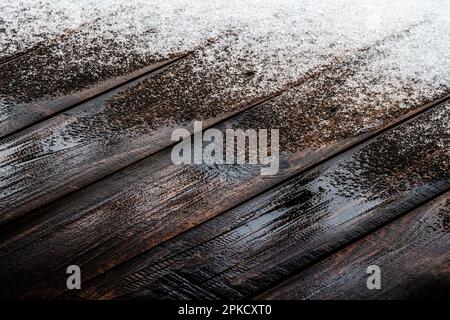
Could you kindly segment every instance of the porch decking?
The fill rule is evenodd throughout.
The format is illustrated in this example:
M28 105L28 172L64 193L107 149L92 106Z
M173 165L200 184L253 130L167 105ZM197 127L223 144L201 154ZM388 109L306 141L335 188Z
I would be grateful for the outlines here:
M86 21L69 30L0 56L0 213L0 298L99 299L159 298L166 299L243 299L450 298L450 60L441 55L450 52L450 38L444 20L425 19L397 26L358 43L341 44L309 32L290 41L299 41L301 55L288 53L295 49L254 49L253 38L237 31L216 32L187 49L157 55L106 49L115 47L99 35L85 36L86 30L100 28L105 18ZM192 122L200 119L209 128L280 129L280 172L273 176L261 176L258 166L226 165L174 165L171 160L171 131L182 126L192 130ZM66 289L66 267L75 264L82 269L82 290ZM367 266L379 265L383 274L381 290L367 290ZM422 65L405 76L402 68L435 56L439 67ZM429 42L416 41L431 30L442 30L442 35L431 34Z

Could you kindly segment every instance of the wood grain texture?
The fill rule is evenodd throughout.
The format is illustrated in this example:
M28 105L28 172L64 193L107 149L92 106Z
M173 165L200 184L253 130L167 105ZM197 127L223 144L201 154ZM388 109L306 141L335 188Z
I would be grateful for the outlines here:
M278 286L262 294L257 298L264 299L426 299L448 299L450 295L450 193L445 194L362 239L313 266L297 274ZM378 265L381 270L381 290L367 290L366 281L369 275L365 272L370 265Z
M178 240L157 248L139 259L143 264L155 266L144 270L143 285L153 285L153 278L159 288L139 291L144 295L187 297L241 297L275 280L289 270L310 259L315 259L335 246L417 204L448 186L448 150L441 145L448 145L448 133L439 131L445 128L445 119L435 117L442 109L448 114L448 107L440 106L436 110L383 135L379 140L373 139L339 157L246 204L215 219ZM230 167L215 168L187 166L178 167L171 164L169 158L158 155L148 159L42 209L34 220L4 237L0 246L0 264L4 271L0 279L3 286L2 296L13 293L17 296L53 297L64 290L65 267L71 263L82 266L84 280L89 279L183 232L233 206L276 182L282 175L271 180L263 179L252 169L235 176ZM198 280L211 288L207 293L183 277L173 284L177 289L166 284L166 273L156 267L157 262L165 269L172 263L175 272L192 273L203 265L211 278ZM124 288L124 292L113 293L108 284L103 283L97 297L111 297L132 294L128 291L127 276L120 275L120 281L111 285ZM255 262L263 270L255 275L255 282L244 283L253 272ZM289 260L285 255L292 255L293 248L304 248ZM94 297L96 288L82 292L85 296ZM277 268L272 262L286 260L287 264ZM191 246L197 246L201 252L191 255ZM264 268L276 268L270 277ZM188 263L191 256L196 258L191 269ZM171 269L167 269L169 282L173 281ZM137 270L127 264L124 272ZM304 254L312 248L318 249L316 253ZM260 256L263 261L254 261L252 256ZM166 261L174 251L180 254ZM237 263L249 263L241 269ZM211 244L199 245L211 239ZM239 284L241 280L245 285L242 289ZM356 176L348 172L360 172Z
M170 136L174 128L182 127L189 128L194 120L203 120L205 127L213 125L284 91L294 86L296 90L289 90L273 103L261 109L259 116L248 113L246 118L240 118L235 125L240 127L265 128L277 127L286 132L280 139L285 151L299 158L307 153L328 148L332 144L340 144L344 140L353 141L384 127L396 119L422 110L423 104L443 96L442 90L431 90L425 84L420 91L412 90L411 84L400 82L396 76L382 76L371 71L380 60L389 57L384 45L405 36L406 31L387 38L373 46L351 52L310 70L291 83L286 83L281 87L263 86L260 78L249 75L246 68L239 68L243 61L232 58L224 61L220 68L201 68L197 66L206 60L224 59L221 52L233 45L235 35L226 35L210 45L215 49L208 48L200 50L153 76L130 83L8 138L0 142L0 169L2 173L0 201L0 224L4 224L60 197L100 179L172 144ZM367 87L387 84L391 87L391 93L370 92ZM347 128L341 125L347 121Z
M327 253L364 234L418 205L450 187L449 167L450 163L449 145L450 133L446 124L450 111L448 107L427 114L386 133L372 141L289 181L161 245L85 284L81 291L69 293L65 298L73 298L75 294L82 298L97 299L163 298L192 299L245 298L253 295L306 265L318 260ZM442 111L447 115L442 119Z
M84 121L72 116L71 111L67 111L62 114L19 133L19 134L2 140L0 144L0 169L2 173L0 204L0 224L4 223L56 198L79 188L109 173L105 168L111 165L111 172L127 165L139 154L141 150L135 150L135 154L126 152L121 149L119 144L115 145L112 135L108 140L100 140L101 132L93 132L90 137L83 133L83 128L81 124L73 126L74 121ZM141 81L164 71L164 67L143 77L121 86L83 104L75 109L83 113L94 110L105 101L131 87L138 85ZM91 154L91 144L96 142L112 149L117 153L117 157L105 158L104 153ZM77 185L74 175L80 174L80 169L88 179L81 179ZM103 167L94 172L97 162L103 163L100 160L105 160ZM69 126L65 132L60 129L64 126ZM158 64L148 68L160 67L164 64ZM153 147L158 148L158 144Z

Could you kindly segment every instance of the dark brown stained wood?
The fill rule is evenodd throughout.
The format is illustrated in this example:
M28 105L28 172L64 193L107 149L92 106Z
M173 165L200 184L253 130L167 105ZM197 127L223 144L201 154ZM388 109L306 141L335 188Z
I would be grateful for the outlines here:
M121 155L120 145L114 145L113 137L109 136L110 140L99 140L102 132L94 132L88 137L83 134L83 126L90 125L83 120L83 113L92 112L111 98L118 96L131 87L138 86L141 82L166 70L176 59L149 66L149 70L154 67L158 70L149 73L145 76L125 84L85 103L76 108L81 114L77 119L71 115L71 111L67 111L59 116L50 119L11 137L1 140L0 145L0 170L2 174L0 198L0 224L29 211L38 206L62 195L77 189L107 174L109 170L97 170L93 175L87 168L95 169L96 163L90 163L89 148L90 144L104 145L109 144L111 149L115 150L119 159L112 157L102 165L107 168L111 161L116 166L111 165L112 171L127 165L141 153L142 149L126 154L125 150ZM88 177L77 184L72 182L73 176L79 173ZM72 127L74 119L84 123L77 128ZM61 129L64 124L68 126L67 131L62 133ZM97 154L97 161L102 160L102 156ZM154 145L153 148L159 149L158 145Z
M439 14L439 4L412 4L405 16L383 5L368 8L355 6L293 6L236 12L226 19L227 6L214 4L205 21L198 25L198 13L206 10L202 3L178 7L163 4L141 9L141 3L119 3L100 9L93 3L96 19L78 29L57 35L62 26L49 22L50 29L36 32L55 36L40 43L34 32L18 32L17 48L32 48L3 61L0 56L0 257L0 298L119 299L167 298L172 299L265 298L276 297L337 298L347 293L356 298L450 298L448 219L450 207L450 83L445 70L445 18ZM191 130L195 119L216 129L279 129L281 149L280 172L273 176L261 176L262 165L174 165L171 160L171 132L180 127ZM390 284L380 292L365 293L360 284L366 274L364 264L374 261L388 267L384 278ZM83 291L68 291L66 267L72 264L81 266ZM15 17L7 13L7 29L0 26L0 40L14 33ZM368 14L366 21L345 15L350 11ZM14 49L14 43L6 43L6 53ZM330 279L321 274L324 269L332 275ZM306 283L306 289L295 288L300 283ZM172 30L173 18L180 21ZM372 242L382 242L380 249Z
M449 186L448 171L448 151L449 133L441 132L448 124L448 106L439 106L436 110L386 133L378 140L372 140L256 199L215 219L178 240L159 247L137 260L152 266L161 263L162 269L145 270L148 282L161 273L161 282L166 280L164 270L173 262L167 257L178 251L173 260L174 273L187 273L210 268L212 280L200 279L209 289L199 288L183 276L173 285L181 291L161 290L151 290L157 296L240 297L271 283L302 262L316 257L333 247L425 200ZM0 279L3 289L1 296L14 292L17 296L53 297L65 289L65 267L73 263L81 266L85 281L155 246L245 200L281 179L282 175L269 179L261 179L258 170L248 168L240 172L234 167L213 168L188 166L182 167L172 166L167 152L166 156L158 154L36 212L36 219L21 227L16 235L3 231L0 260L3 271ZM293 248L318 249L313 256L299 254L288 261ZM258 267L272 269L252 276L254 263L259 263ZM118 273L137 270L127 264L117 268ZM106 284L104 293L99 292L98 297L115 296ZM189 247L198 245L200 253L191 255ZM286 265L277 269L273 262L287 260ZM241 268L233 264L238 260L249 264ZM169 282L174 281L171 269L167 269ZM94 296L93 290L82 291L85 296ZM211 239L212 243L203 247L199 244ZM244 279L254 277L256 281L245 283ZM244 281L245 287L240 287L239 281ZM294 235L304 228L297 238ZM262 260L254 260L259 254Z
M250 76L244 67L242 72L236 72L237 59L223 61L219 68L199 68L198 64L206 60L205 56L211 55L212 60L222 58L214 55L232 46L234 35L229 34L211 44L214 49L199 50L181 61L154 76L130 84L69 110L0 142L0 168L2 172L0 203L0 224L4 224L35 209L133 163L172 144L170 137L173 129L180 126L189 128L193 120L203 120L205 126L210 126L279 93L287 88L269 88L261 84L261 79ZM330 63L314 68L290 85L296 86L296 90L290 90L256 114L249 113L233 125L242 127L263 128L276 127L286 132L281 136L283 151L288 153L287 161L310 165L310 158L320 158L333 151L336 145L344 147L387 125L396 119L422 110L423 104L444 95L443 88L431 88L425 82L420 90L412 90L418 84L400 82L396 75L381 75L372 71L379 61L390 57L385 45L408 36L407 30L386 38L370 47L351 52L344 56L332 58ZM370 92L368 85L390 85L391 92ZM285 164L297 172L297 165Z
M373 140L279 186L165 243L85 284L81 291L68 293L67 298L76 295L82 298L106 299L115 298L172 298L191 299L244 298L252 295L284 278L300 268L317 260L322 256L420 204L450 187L450 153L448 147L450 140L449 120L450 110L448 106L433 111L383 134L378 139ZM82 262L73 258L72 263Z
M210 123L228 116L233 109L243 108L259 99L259 94L251 94L247 91L255 86L245 73L222 80L227 74L227 70L201 70L195 67L202 54L201 50L181 63L166 70L152 80L148 77L134 81L85 103L11 137L2 140L0 147L0 163L2 172L0 208L0 223L4 223L56 198L81 187L163 148L171 143L169 137L172 130L166 122L196 117L196 112L200 112L205 117L211 116ZM244 82L241 93L214 99L210 95L212 89L217 93L224 92L239 82ZM218 105L218 109L211 108L210 105ZM221 113L213 118L215 113ZM209 124L205 118L205 125Z
M450 299L450 193L447 193L349 246L326 259L292 277L285 282L259 296L259 299L436 299ZM366 285L367 277L367 266L376 265L381 268L381 290L369 290Z

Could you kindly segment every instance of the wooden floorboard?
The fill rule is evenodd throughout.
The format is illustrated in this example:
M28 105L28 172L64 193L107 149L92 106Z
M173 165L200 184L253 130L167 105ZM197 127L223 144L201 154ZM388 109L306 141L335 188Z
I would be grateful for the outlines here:
M280 285L258 296L259 299L425 299L450 299L450 193L445 194L340 251L314 266L299 273ZM368 289L366 283L369 275L366 268L372 265L379 266L381 271L380 289Z
M198 55L202 55L201 51L167 70L160 70L157 77L150 76L130 83L63 113L25 131L1 141L0 152L3 174L2 185L3 189L0 206L2 214L0 221L2 223L44 204L62 195L79 188L161 149L170 144L170 134L173 129L167 127L165 121L182 121L186 118L192 119L203 112L206 125L227 117L229 113L257 102L262 97L249 95L244 92L230 96L226 96L218 102L211 101L205 91L211 86L217 94L227 90L235 81L242 82L247 76L240 74L223 84L221 77L225 75L215 70L194 70ZM219 105L208 113L209 104ZM196 92L195 96L185 95L185 91Z
M171 59L163 60L151 63L136 70L132 71L120 76L110 78L96 84L94 84L85 89L71 93L59 95L52 98L24 104L20 102L14 105L7 106L8 109L4 115L7 119L1 122L1 130L0 137L3 141L16 133L20 134L21 130L25 130L34 125L40 122L50 118L64 111L77 106L86 102L90 105L95 105L95 98L100 97L103 99L118 91L126 89L130 82L135 83L144 80L160 69L170 65L185 57L185 55L180 55ZM13 64L20 63L19 59L27 59L27 55L16 58Z
M83 290L84 297L113 297L113 293L133 296L127 287L135 288L137 281L125 283L137 269L144 269L143 286L137 295L165 297L243 297L271 283L300 265L316 259L333 248L417 205L449 187L448 164L448 151L449 133L445 131L448 117L448 105L442 105L360 146L221 216L167 244L159 247L138 259L138 263L119 267L104 279L94 282L92 290ZM155 166L169 167L169 159L165 162L148 164L103 182L45 209L51 216L23 228L20 234L2 242L0 264L5 266L2 280L5 290L22 295L55 296L65 289L61 284L64 266L75 264L82 266L86 280L91 278L205 220L219 213L217 206L226 198L230 202L252 186L247 183L241 190L238 183L221 186L216 174L203 188L193 189L194 170L186 168L184 172L190 184L180 185L183 175L177 174L173 184L168 182L173 177L166 171L163 177L154 176ZM146 181L144 168L153 174L151 180ZM208 171L197 171L197 177L204 179ZM189 281L198 271L200 278ZM113 194L109 193L112 187L118 190ZM29 287L31 277L34 281L33 287ZM152 286L150 290L145 290L146 285ZM121 185L124 175L126 183Z

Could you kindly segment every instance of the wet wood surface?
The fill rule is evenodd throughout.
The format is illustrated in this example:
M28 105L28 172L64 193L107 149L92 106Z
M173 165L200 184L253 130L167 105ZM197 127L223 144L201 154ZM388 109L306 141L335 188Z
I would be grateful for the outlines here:
M338 298L347 293L349 298L410 298L426 296L425 287L437 289L432 297L447 298L448 287L448 194L444 194L450 187L450 105L448 88L406 81L394 70L381 74L377 68L396 58L391 45L408 48L407 39L415 27L411 26L361 48L351 48L331 57L310 53L321 62L277 81L295 62L266 65L256 73L249 59L232 51L240 36L225 32L188 52L174 52L167 60L148 56L117 57L112 50L107 56L117 62L117 68L100 68L96 64L101 48L77 51L77 30L0 63L0 173L0 298L124 299L129 298L209 299L228 298ZM194 120L202 120L204 128L229 129L280 129L280 169L275 176L260 176L261 165L174 165L171 159L171 134L176 127L191 130ZM385 285L381 291L366 292L361 285L366 264L373 261L386 266ZM83 272L83 289L72 293L66 290L67 265L78 264ZM56 55L59 50L75 54L70 61ZM208 65L208 61L221 61L220 65ZM411 269L401 270L406 263Z
M314 266L299 273L282 284L259 296L259 299L403 299L448 299L450 295L450 228L450 192L443 195L358 241ZM380 289L368 289L366 283L368 277L367 267L373 265L380 266L381 278Z
M345 154L289 181L228 212L157 247L86 285L80 295L86 298L174 298L190 299L246 298L275 283L298 268L318 260L329 252L424 202L450 187L448 167L450 155L447 149L426 144L419 138L428 135L441 137L445 143L449 142L450 134L433 130L427 131L416 130L426 123L432 128L442 127L443 123L431 123L434 112L395 129L364 145L357 151ZM405 141L410 144L410 151L398 157L392 157ZM384 150L383 145L389 145L389 150Z
M185 290L200 297L241 297L261 289L289 271L289 266L297 266L319 258L323 254L426 200L449 187L448 170L449 157L447 145L450 139L446 124L449 115L448 104L445 103L351 150L228 212L217 217L199 228L184 234L181 239L155 248L138 267L151 266L144 278L156 286L151 292L158 293L161 287L168 287L163 281L172 281L169 265L173 263L173 273L197 270L203 265L210 271L204 276L212 281L200 279L194 283L216 288L202 296L203 288L193 292L194 285L182 278L160 296L184 297ZM167 176L170 159L141 166L135 164L132 171L124 171L43 209L43 216L23 226L19 234L1 242L1 264L6 266L3 280L5 290L19 292L20 285L25 285L25 294L33 295L36 288L40 294L52 296L65 289L60 284L65 275L60 268L68 264L77 264L83 268L85 280L91 278L167 240L205 220L212 218L226 208L216 200L226 195L230 204L242 201L256 183L240 181L242 190L236 182L221 183L221 177L199 168L196 172L189 167ZM208 183L199 189L180 184L181 179L176 179L178 189L166 179L188 175L188 182L193 182L194 173L202 180L210 174ZM142 180L144 169L150 172L164 173L163 177L154 176L148 181ZM180 252L172 258L159 260L154 258L171 252ZM264 276L254 276L255 263ZM238 292L233 279L245 288ZM109 194L112 187L119 189L113 195ZM28 284L32 277L34 284L30 291ZM409 147L401 154L395 154L399 150L405 150L406 143ZM119 275L118 280L131 277ZM189 257L195 258L191 267ZM125 284L119 283L117 288L123 288ZM158 171L155 164L164 170ZM8 284L8 279L16 280Z

